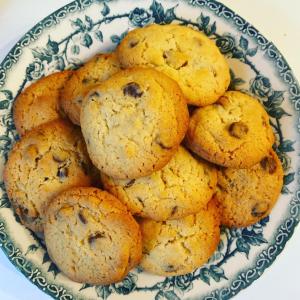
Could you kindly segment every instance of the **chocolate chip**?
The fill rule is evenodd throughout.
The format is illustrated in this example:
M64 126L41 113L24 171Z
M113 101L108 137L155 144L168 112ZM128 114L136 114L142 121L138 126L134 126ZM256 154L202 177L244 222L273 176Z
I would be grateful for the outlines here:
M75 100L78 104L82 104L83 101L81 97L80 98L76 98Z
M91 81L90 80L89 78L85 78L82 80L82 84L87 84Z
M35 158L35 163L37 163L41 160L42 156L39 156Z
M163 52L163 57L164 59L168 58L167 52Z
M188 61L186 61L178 68L180 68L184 67L188 65Z
M143 95L143 91L141 91L139 84L138 84L134 82L131 82L129 83L123 87L123 93L126 97L127 95L135 98L139 98Z
M143 208L145 206L142 198L141 197L137 197L137 199L142 206Z
M274 174L277 168L276 161L275 162L274 158L270 157L264 157L260 162L261 167L266 171L270 173L268 174Z
M49 177L44 177L44 181L48 181L49 179Z
M230 135L234 137L239 139L244 137L248 132L248 126L242 122L233 122L229 127L229 131Z
M175 216L174 215L178 210L178 206L174 206L172 209L171 214L171 216Z
M178 270L177 267L176 269L174 265L168 265L165 267L165 271L168 272L173 272Z
M260 218L266 214L269 208L269 204L266 202L258 202L260 203L256 203L252 209L251 214L253 217Z
M57 154L53 154L52 157L55 162L59 163L63 163L66 159L67 158L62 155Z
M80 221L84 224L87 224L87 220L86 219L82 213L81 210L78 214L78 217Z
M105 237L105 234L102 232L97 232L93 234L91 234L88 238L88 242L90 245L94 243L96 241L94 240L100 239Z
M95 91L89 95L89 100L93 100L94 97L100 97L100 93L96 91Z
M216 78L217 77L217 73L215 69L213 67L212 72L214 77Z
M140 42L137 40L131 40L129 43L129 47L132 48L133 48Z
M59 168L57 172L57 176L61 179L67 178L68 176L68 168L66 167L61 167L63 168Z
M133 179L128 182L127 183L124 187L124 188L128 188L132 186L135 182L135 179Z

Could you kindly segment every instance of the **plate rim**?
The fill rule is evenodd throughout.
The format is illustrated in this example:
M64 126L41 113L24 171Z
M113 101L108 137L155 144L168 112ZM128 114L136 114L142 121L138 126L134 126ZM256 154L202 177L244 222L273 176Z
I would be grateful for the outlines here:
M299 223L300 211L300 194L299 183L295 183L297 184L293 198L289 203L287 213L278 227L274 231L270 242L265 250L258 254L257 258L253 260L252 266L240 271L225 285L204 296L203 299L228 299L234 296L250 285L262 275L266 269L270 267L285 247L286 243L292 236L296 227ZM277 64L276 69L281 76L288 71L293 83L288 83L284 78L283 81L290 86L293 84L296 88L300 89L299 84L294 74L287 61L275 45L261 34L254 26L221 2L214 0L177 0L180 2L186 2L189 6L205 7L218 17L224 19L234 25L236 29L251 39L255 39L256 43L261 49L266 51L268 58L276 63L280 60L284 66L281 72ZM12 66L18 62L19 58L22 54L22 48L26 48L40 37L46 29L50 28L55 24L59 24L61 20L67 18L70 14L84 9L99 1L95 0L74 0L54 11L38 22L19 39L4 58L0 64L0 88L4 87L7 75L6 72L10 70ZM26 264L21 267L13 258L6 249L7 246L15 248L19 258L21 258L25 261L31 263L14 244L13 240L5 230L6 221L0 217L0 247L9 260L16 268L20 272L33 284L42 291L55 299L59 298L52 294L50 290L45 290L39 282L34 282L32 278L28 278L25 273ZM300 95L296 95L294 99L288 99L294 106L294 112L298 112L298 128L300 121ZM59 284L56 286L64 288L62 296L67 296L67 294L76 299L75 295L67 289L64 285ZM272 257L266 260L263 256L268 255L268 251L273 246L277 248ZM235 281L244 282L234 286ZM298 129L297 135L298 139L300 135L300 129ZM4 233L9 239L2 239ZM199 299L198 295L190 299ZM282 240L275 240L282 235ZM217 14L218 11L222 12L222 15ZM48 20L51 25L46 25ZM229 292L222 294L229 289ZM247 272L250 275L248 279ZM46 282L48 278L44 278ZM243 29L239 28L241 25ZM37 266L35 269L39 270ZM106 1L102 0L101 3Z

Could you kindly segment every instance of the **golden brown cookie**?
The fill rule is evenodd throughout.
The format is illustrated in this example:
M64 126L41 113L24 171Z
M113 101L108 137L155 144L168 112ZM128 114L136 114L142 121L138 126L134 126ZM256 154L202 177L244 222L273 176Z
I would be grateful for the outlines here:
M270 150L268 154L257 164L251 168L247 169L243 169L221 168L218 172L218 185L217 192L215 196L220 205L222 216L222 224L231 227L247 227L257 222L265 217L269 214L276 203L281 191L283 183L283 170L279 159L274 151Z
M189 27L171 24L169 25L161 25L153 24L148 26L130 31L122 41L117 49L117 53L122 66L126 67L141 66L152 67L162 72L172 78L178 83L189 103L198 106L204 106L215 102L225 92L229 85L230 81L229 67L224 57L212 40L211 40L203 33Z
M197 268L206 263L215 250L220 240L220 219L219 210L214 199L208 203L207 208L194 215L190 215L181 219L159 222L147 219L140 220L140 224L142 233L143 251L143 256L140 265L144 270L158 275L169 276L182 275L193 271Z
M205 159L218 165L235 168L247 168L252 166L259 162L268 152L271 148L274 141L274 134L269 123L269 116L260 103L255 99L246 94L236 91L228 91L219 99L217 103L201 108L195 110L192 115L186 137L186 145L194 152Z
M76 186L89 186L92 182L92 167L86 151L86 147L79 128L76 128L68 122L61 120L56 120L39 126L25 134L22 139L15 144L9 156L4 172L4 181L8 195L16 212L19 216L23 224L32 230L38 232L43 232L43 216L46 205L59 193L69 188Z
M45 218L45 241L49 255L61 271L74 281L79 282L93 284L107 284L119 281L123 279L131 269L139 263L141 256L141 233L138 225L125 206L121 202L111 195L104 191L94 188L73 188L58 195L50 204L47 210Z
M207 204L215 191L217 180L217 170L211 165L202 160L197 160L186 150L180 146L177 152L168 164L160 170L155 172L148 176L136 179L122 180L117 180L102 174L102 182L105 188L128 206L132 214L142 217L149 218L157 221L161 221L169 219L177 219L197 212L207 206Z
M134 68L118 72L94 88L85 98L82 106L81 117L81 129L86 142L89 154L95 166L104 173L112 177L120 179L131 179L146 176L164 167L176 152L188 126L188 115L187 104L177 83L160 72L147 68Z
M14 103L13 112L14 123L19 134L23 135L28 131L40 125L57 119L61 117L59 109L59 97L60 91L63 87L70 76L72 75L72 71L64 71L52 74L41 79L32 84L23 91L16 99Z
M94 57L80 68L74 72L70 78L66 83L61 93L60 104L62 108L65 113L74 124L80 125L80 113L81 109L82 101L85 95L94 85L99 83L107 79L112 75L120 70L119 62L114 52L110 54L99 54Z

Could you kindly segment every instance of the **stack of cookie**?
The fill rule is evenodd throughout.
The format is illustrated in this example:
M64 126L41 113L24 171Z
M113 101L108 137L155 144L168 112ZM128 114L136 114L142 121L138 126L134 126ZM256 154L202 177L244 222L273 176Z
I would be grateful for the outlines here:
M160 275L169 276L188 273L205 263L216 249L220 239L220 225L239 227L253 224L269 214L280 193L283 175L281 164L272 148L274 137L267 113L256 99L236 91L227 91L230 79L228 63L213 42L201 32L179 25L151 25L130 31L113 54L98 54L78 70L56 73L40 80L24 90L14 103L14 121L21 138L14 146L5 168L4 178L9 198L22 223L36 233L43 233L50 257L67 276L76 281L94 284L106 284L120 280L139 263L144 270ZM100 182L106 191L99 189Z

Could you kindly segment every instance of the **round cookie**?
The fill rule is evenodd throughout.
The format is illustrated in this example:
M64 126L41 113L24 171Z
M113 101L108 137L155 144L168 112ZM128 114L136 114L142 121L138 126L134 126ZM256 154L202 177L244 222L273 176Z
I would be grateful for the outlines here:
M120 67L119 62L115 53L109 54L99 54L94 57L80 68L78 70L74 71L72 75L61 92L60 104L63 110L72 122L77 125L80 125L80 114L82 102L84 96L94 85L103 81L110 77L113 74L119 71Z
M63 191L74 186L89 186L92 182L92 167L86 151L86 147L79 128L77 128L63 120L56 120L45 124L41 125L25 134L22 139L15 144L9 156L4 172L4 180L9 199L10 199L15 210L24 225L34 231L39 232L43 232L43 216L46 204L50 201L58 194Z
M206 263L215 250L220 240L220 219L219 210L214 199L208 203L207 207L196 214L187 216L181 219L159 222L147 219L141 219L140 224L142 234L143 252L143 256L140 265L144 270L158 275L169 276L182 275L193 271L197 268Z
M188 127L188 112L186 102L176 82L163 74L152 69L144 68L134 68L118 72L94 88L84 99L81 114L81 129L86 142L88 151L92 161L99 170L112 177L120 179L131 179L146 176L165 166L175 153Z
M235 91L228 91L215 104L195 110L192 115L186 137L186 146L205 159L218 165L235 168L248 168L259 162L268 152L271 148L274 141L274 134L269 123L269 116L260 103L255 99L246 94Z
M14 123L19 134L23 135L28 131L44 123L55 120L61 117L59 109L59 99L60 91L63 87L68 79L72 75L72 71L65 71L61 72L58 72L43 78L32 84L23 91L15 100L13 108L13 113Z
M182 147L179 147L178 151L166 166L160 170L155 172L148 176L129 180L117 180L102 174L102 182L106 190L110 192L127 205L132 214L142 217L149 218L157 221L161 221L169 219L177 219L197 212L206 206L215 191L217 180L217 172L215 168L206 162L195 159L189 152Z
M132 268L138 264L140 260L142 249L140 228L125 206L116 198L104 191L94 188L74 188L60 194L49 205L45 218L45 241L49 255L62 272L74 281L79 282L93 284L108 284L122 280Z
M246 227L254 224L268 215L275 204L280 194L283 183L283 172L281 163L274 151L270 150L268 154L257 164L251 168L247 169L241 169L223 168L218 171L218 188L215 196L220 205L222 216L221 221L223 225L230 227Z
M144 66L152 67L164 73L176 81L179 85L188 101L188 104L199 106L204 106L215 102L228 88L230 81L230 74L228 64L216 45L206 35L199 31L185 26L176 25L172 24L168 25L161 25L153 24L148 26L130 31L122 41L117 49L117 53L120 61L123 67Z

